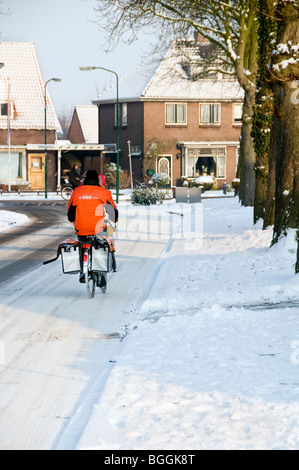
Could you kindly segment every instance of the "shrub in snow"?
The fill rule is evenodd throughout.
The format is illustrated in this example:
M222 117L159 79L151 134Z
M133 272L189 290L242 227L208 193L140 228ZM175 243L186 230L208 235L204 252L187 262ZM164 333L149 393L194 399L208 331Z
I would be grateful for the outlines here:
M109 164L105 165L104 169L104 173L106 178L106 184L107 188L116 188L116 181L117 165L114 163L110 162ZM119 167L119 188L121 189L125 189L130 187L130 175L128 171L124 170Z
M131 195L131 201L133 205L149 205L162 204L164 200L165 200L167 196L167 192L160 190L156 188L150 187L145 188L141 187L135 187Z
M170 182L170 177L165 173L156 173L151 179L149 183L152 184L163 186L168 185Z
M240 179L238 178L234 178L232 181L232 186L235 190L236 189L239 187L240 183Z
M201 176L196 178L194 182L196 186L203 186L205 191L210 190L212 189L215 183L214 177L206 175L208 176Z
M238 178L234 178L232 181L232 186L235 192L235 195L237 195L239 190L240 184L240 179Z

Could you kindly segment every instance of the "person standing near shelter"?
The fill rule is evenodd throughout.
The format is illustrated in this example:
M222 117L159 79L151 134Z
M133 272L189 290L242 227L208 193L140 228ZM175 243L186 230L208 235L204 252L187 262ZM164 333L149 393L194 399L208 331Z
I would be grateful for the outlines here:
M79 186L81 185L81 178L80 174L78 170L78 165L76 164L74 164L71 169L69 173L68 179L73 188L74 189Z

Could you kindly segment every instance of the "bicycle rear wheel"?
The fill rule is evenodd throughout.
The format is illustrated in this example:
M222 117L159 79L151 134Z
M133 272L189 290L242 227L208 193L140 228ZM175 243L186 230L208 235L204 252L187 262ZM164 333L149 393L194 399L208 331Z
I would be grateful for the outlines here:
M66 186L62 188L61 193L62 198L66 200L69 200L72 194L73 190L71 187L67 186Z
M85 280L87 291L88 298L93 298L95 294L96 282L97 280L96 275L97 274L92 271L87 271L89 272L85 273Z
M92 271L91 255L90 244L87 248L86 246L83 256L83 272L85 276L85 281L87 292L88 298L93 298L95 294L96 283L97 279L96 273Z
M105 284L101 287L100 288L102 293L106 293L107 285L107 275L106 273L102 273L102 276L104 279Z

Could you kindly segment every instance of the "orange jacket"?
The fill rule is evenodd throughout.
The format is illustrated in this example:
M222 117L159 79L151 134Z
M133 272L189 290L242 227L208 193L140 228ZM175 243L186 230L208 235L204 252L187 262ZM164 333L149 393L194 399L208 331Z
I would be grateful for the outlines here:
M101 232L105 226L104 220L105 216L105 208L108 213L110 218L113 222L117 222L118 218L118 211L114 202L110 191L97 185L83 185L76 188L73 192L68 204L68 220L74 223L75 229L78 235L92 235Z

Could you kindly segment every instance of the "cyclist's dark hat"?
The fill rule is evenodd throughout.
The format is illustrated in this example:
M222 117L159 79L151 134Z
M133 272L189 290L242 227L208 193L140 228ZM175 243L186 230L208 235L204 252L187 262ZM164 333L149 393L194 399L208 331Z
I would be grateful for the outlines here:
M95 170L88 170L86 174L86 178L92 180L94 180L98 182L98 172Z
M90 185L99 184L98 174L96 170L89 170L86 172L86 176L84 181L84 185Z

